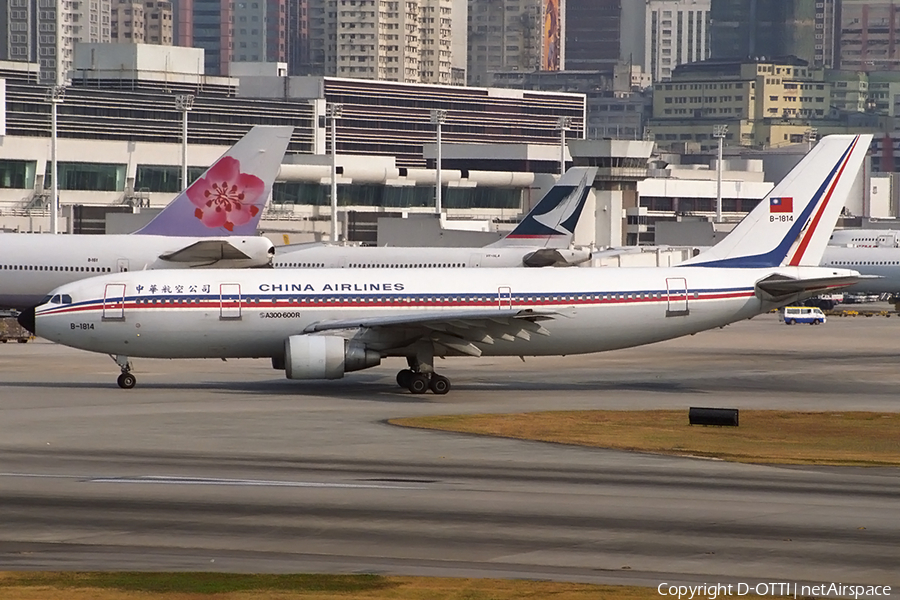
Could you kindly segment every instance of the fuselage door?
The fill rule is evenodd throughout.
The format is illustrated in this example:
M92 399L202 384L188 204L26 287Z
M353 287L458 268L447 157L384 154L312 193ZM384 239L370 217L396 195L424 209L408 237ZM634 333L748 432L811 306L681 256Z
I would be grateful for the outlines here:
M117 272L125 272L129 271L129 259L121 258L117 260L116 268Z
M498 288L498 307L502 309L507 309L512 307L512 299L511 288L507 286L502 286Z
M224 283L220 285L220 319L225 320L241 320L241 311L242 301L240 284L234 283Z
M481 267L481 254L477 253L472 253L469 258L468 267Z
M685 278L666 278L667 296L667 306L666 317L686 316L689 315L688 300L688 290Z
M126 285L124 284L113 283L105 285L102 316L102 321L124 321L124 300Z

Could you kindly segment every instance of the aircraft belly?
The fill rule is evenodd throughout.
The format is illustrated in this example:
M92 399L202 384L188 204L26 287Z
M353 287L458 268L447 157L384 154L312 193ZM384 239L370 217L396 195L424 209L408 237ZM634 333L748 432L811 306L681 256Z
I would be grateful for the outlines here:
M642 306L603 306L562 311L563 317L540 323L550 332L549 336L531 335L529 340L516 339L512 343L497 339L493 345L477 344L485 356L527 355L532 356L594 353L643 345L687 335L748 318L758 313L760 304L756 297L698 302L690 306L689 315L667 317L665 304L650 304ZM596 331L595 335L584 335L589 330Z

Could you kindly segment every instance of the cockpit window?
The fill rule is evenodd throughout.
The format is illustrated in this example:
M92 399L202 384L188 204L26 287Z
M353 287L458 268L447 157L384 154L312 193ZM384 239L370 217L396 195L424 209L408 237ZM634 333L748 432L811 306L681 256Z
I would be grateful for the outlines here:
M62 296L61 294L61 303L64 304L70 304L73 302L71 296L67 294L63 294Z
M43 297L39 303L39 305L42 305L51 302L53 297L50 295L46 295L48 296Z
M58 304L60 303L60 295L54 295L50 300L51 303Z

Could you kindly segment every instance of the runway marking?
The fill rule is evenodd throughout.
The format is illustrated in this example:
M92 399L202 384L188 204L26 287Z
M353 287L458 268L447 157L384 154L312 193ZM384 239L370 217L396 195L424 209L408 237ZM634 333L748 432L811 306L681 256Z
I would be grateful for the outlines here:
M43 474L22 473L0 472L0 477L12 477L35 478L67 479L85 479L85 476L71 475Z
M425 486L408 486L365 484L352 484L294 481L264 480L211 478L163 476L141 476L137 477L120 477L92 478L88 480L92 483L122 483L192 485L250 486L271 487L329 488L376 489L398 489L402 490L417 489L425 489Z
M417 486L405 485L407 486L376 484L355 484L291 481L213 478L166 476L108 477L100 477L77 475L46 474L0 472L0 477L41 478L56 479L72 479L92 483L149 484L238 486L313 488L370 489L399 490L411 490L428 489L423 485Z

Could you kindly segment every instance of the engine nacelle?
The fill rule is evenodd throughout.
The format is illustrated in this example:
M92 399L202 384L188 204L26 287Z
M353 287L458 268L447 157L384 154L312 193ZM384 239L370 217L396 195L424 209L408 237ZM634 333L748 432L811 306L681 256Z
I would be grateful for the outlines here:
M364 345L334 336L297 335L288 337L285 343L284 365L286 377L290 379L338 379L343 377L345 373L360 370L379 365L381 361L380 353L367 349Z
M534 251L528 254L523 257L523 264L527 267L540 267L553 266L557 267L574 266L592 259L592 252L588 249L561 249L545 248Z

